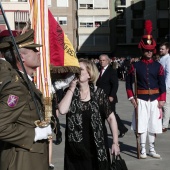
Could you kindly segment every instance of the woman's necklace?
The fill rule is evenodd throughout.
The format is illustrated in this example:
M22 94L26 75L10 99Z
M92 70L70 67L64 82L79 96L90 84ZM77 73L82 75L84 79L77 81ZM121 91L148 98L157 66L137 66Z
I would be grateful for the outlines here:
M84 98L81 97L81 91L80 94L80 100L85 100L87 98L88 94L89 91L88 90Z

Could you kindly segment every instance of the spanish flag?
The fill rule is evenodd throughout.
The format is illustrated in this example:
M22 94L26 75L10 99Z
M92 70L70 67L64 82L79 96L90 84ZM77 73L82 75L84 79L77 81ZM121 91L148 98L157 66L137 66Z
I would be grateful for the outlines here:
M54 73L65 73L70 72L75 73L79 73L80 70L79 67L78 59L77 59L75 51L73 47L66 34L65 34L60 26L51 13L49 9L48 11L49 29L49 42L50 52L50 56L51 72Z
M48 5L46 0L45 1L41 0L29 0L30 10L30 16L31 26L34 30L35 34L35 42L43 45L41 49L40 47L41 57L41 67L36 70L35 75L35 82L37 86L43 93L45 97L50 97L52 89L51 88L52 84L51 83L51 73L56 73L52 75L54 75L59 72L58 76L56 77L62 77L65 75L60 73L78 73L80 72L78 60L75 53L74 49L71 43L56 20L55 19L48 8Z

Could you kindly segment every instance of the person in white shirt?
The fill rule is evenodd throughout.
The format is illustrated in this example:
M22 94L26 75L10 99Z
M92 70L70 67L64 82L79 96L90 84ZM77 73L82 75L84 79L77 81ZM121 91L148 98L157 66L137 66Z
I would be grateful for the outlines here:
M163 124L163 132L166 132L168 128L170 117L170 56L169 52L170 48L170 44L167 42L165 42L160 45L160 62L164 68L165 74L166 91L166 102L163 108L164 109Z

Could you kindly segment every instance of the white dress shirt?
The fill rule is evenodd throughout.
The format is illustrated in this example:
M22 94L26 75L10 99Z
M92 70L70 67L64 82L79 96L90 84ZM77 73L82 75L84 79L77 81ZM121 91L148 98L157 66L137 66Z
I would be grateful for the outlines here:
M101 77L105 71L109 65L108 65L106 66L102 69L102 70Z
M170 89L170 55L169 54L165 54L167 55L161 57L160 62L162 65L164 69L165 73L165 78L166 88L167 90Z

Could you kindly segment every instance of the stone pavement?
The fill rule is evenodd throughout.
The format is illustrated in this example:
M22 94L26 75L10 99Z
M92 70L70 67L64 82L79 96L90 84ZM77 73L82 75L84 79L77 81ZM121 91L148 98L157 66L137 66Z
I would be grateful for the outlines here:
M131 119L132 115L133 109L130 102L127 99L125 89L125 83L122 81L119 82L119 87L118 96L119 102L117 105L117 112L124 123L128 128L129 130L124 137L119 139L120 143L121 155L123 159L125 159L128 169L129 170L170 170L170 132L168 131L165 133L158 135L156 141L156 151L161 155L161 159L155 159L151 157L148 156L147 159L142 160L142 159L138 160L136 157L136 141L135 136L132 130L130 130ZM61 129L63 133L62 138L63 136L63 142L59 145L57 145L53 144L53 155L52 162L55 166L55 170L63 170L64 156L64 150L65 138L64 140L65 134L64 135L65 125L65 115L60 115L59 117L61 124ZM111 144L110 131L108 135L109 139L109 140Z

